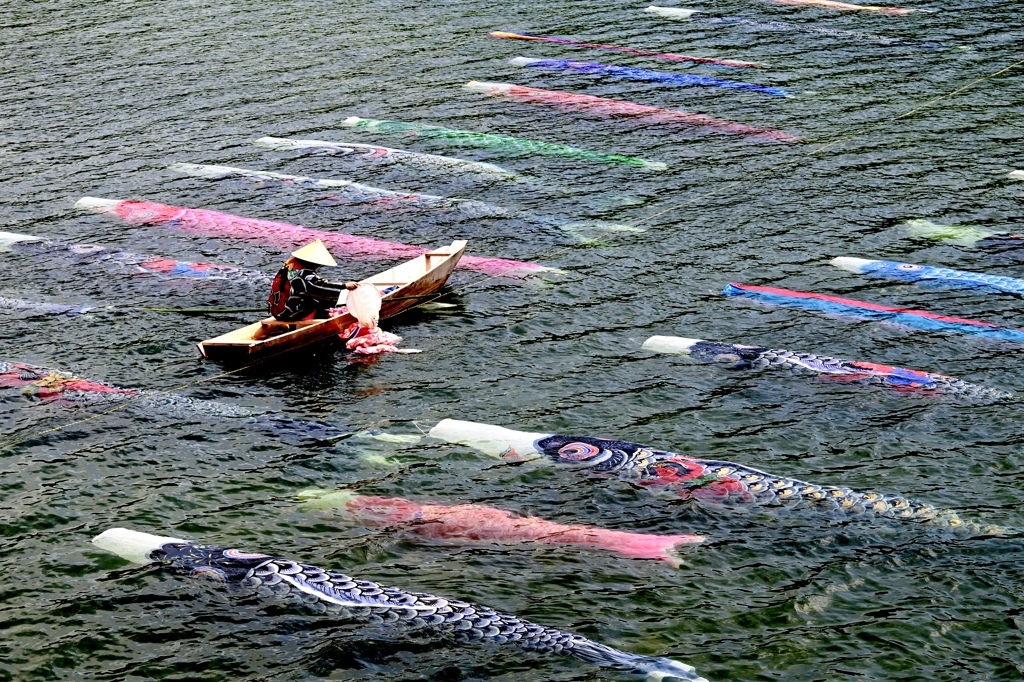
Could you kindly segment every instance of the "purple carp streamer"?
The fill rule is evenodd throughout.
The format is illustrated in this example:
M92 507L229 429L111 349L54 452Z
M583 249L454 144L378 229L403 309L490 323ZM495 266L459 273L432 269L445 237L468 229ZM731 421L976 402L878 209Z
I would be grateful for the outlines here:
M614 476L646 488L671 490L680 497L715 506L778 507L822 510L844 516L911 521L983 535L1001 534L1002 528L963 520L954 512L911 501L899 495L856 491L843 487L808 483L725 461L696 458L623 441L591 437L523 432L496 426L446 418L432 428L428 435L453 443L469 445L491 456L512 462L540 459L567 469L602 476Z
M567 71L606 76L635 81L660 83L678 86L708 86L749 91L784 97L793 96L785 89L690 74L680 74L630 67L626 67L593 62L551 59L540 59L519 57L510 60L512 64L556 71Z
M403 590L291 560L237 550L196 544L180 539L156 536L115 527L92 539L94 544L134 562L158 562L169 566L174 572L190 576L216 576L226 584L256 590L264 596L287 599L316 612L407 632L429 632L442 635L456 644L489 644L513 646L531 652L566 655L601 667L638 673L653 681L674 678L706 682L691 666L666 658L637 655L618 650L577 635L535 624L517 617L463 601Z
M905 395L928 396L941 394L967 399L1000 400L1018 400L1014 395L1002 391L986 388L944 375L868 362L843 360L825 356L764 347L725 343L677 337L653 336L643 343L643 348L656 352L686 354L701 362L731 369L759 369L771 367L787 369L795 373L813 374L827 380L881 386Z
M255 141L257 145L280 151L298 150L357 159L364 161L387 163L405 163L426 168L438 168L448 170L468 171L506 179L524 179L522 175L493 164L468 160L459 158L394 149L381 146L356 143L264 137Z

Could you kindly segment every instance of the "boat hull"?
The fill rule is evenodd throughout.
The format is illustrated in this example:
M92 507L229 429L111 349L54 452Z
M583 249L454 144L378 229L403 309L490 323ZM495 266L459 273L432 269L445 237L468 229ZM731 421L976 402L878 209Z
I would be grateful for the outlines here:
M198 346L204 357L215 360L246 361L294 351L334 337L358 320L348 312L325 319L290 322L278 321L271 317L217 337L200 342ZM392 317L420 303L443 287L462 256L468 242L459 239L448 246L434 250L362 281L375 285L383 291L380 319Z

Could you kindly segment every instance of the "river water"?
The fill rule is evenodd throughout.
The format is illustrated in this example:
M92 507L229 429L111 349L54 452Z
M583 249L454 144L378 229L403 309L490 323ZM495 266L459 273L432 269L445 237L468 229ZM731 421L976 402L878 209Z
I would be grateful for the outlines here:
M840 519L827 514L723 511L631 486L533 465L506 466L468 448L434 441L395 444L353 437L328 446L270 438L243 415L270 413L413 436L448 416L535 431L615 437L821 483L903 494L985 523L1022 528L1021 407L923 398L772 372L740 372L640 350L654 333L754 344L941 372L1004 391L1024 393L1017 345L761 306L719 295L728 281L822 292L1021 327L1020 299L865 279L828 266L832 256L888 258L1024 277L1021 247L970 247L910 238L903 223L913 218L1021 232L1022 185L1005 178L1020 160L1021 70L1005 72L903 119L898 116L1015 62L1021 37L1018 3L907 0L930 12L893 16L726 0L706 13L943 44L927 48L803 31L663 20L626 1L270 2L14 0L0 7L0 159L0 229L193 261L212 261L273 273L284 253L244 242L193 236L74 209L80 196L159 201L428 246L469 238L469 253L534 261L564 271L514 280L460 270L450 280L449 309L411 313L384 325L424 352L361 363L334 349L233 373L200 358L194 343L252 320L258 313L184 315L135 310L139 307L253 307L264 301L263 283L173 282L55 261L0 255L0 295L53 303L119 306L71 318L4 310L0 357L115 385L231 405L220 411L171 399L100 415L110 403L75 408L13 387L0 389L0 569L0 680L629 680L570 659L392 636L125 562L88 544L92 536L114 525L284 556L397 586L481 603L631 651L686 660L710 680L1009 680L1024 677L1024 559L1020 537L972 538L911 523ZM310 486L455 504L474 502L559 521L646 532L703 533L708 541L685 552L681 567L562 546L423 543L399 530L361 527L335 512L302 510L295 496ZM188 178L166 169L173 162L224 164L480 200L517 210L503 219L334 205L310 189ZM463 91L468 80L495 81L613 97L791 132L809 141L787 145L533 106ZM666 172L470 147L342 128L346 116L393 119L520 136L666 162ZM519 183L263 149L251 143L263 135L372 143L496 163L533 178ZM678 88L513 66L515 56L570 58L727 78L792 89L792 99L714 88ZM486 36L496 30L561 36L652 50L766 62L761 70L727 69ZM589 246L557 225L587 219L639 225L645 232L613 232ZM354 279L383 269L380 261L346 260L327 276Z

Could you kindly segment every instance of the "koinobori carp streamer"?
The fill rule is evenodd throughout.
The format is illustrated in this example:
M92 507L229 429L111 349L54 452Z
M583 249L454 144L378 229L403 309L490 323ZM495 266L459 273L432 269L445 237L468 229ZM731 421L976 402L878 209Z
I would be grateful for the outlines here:
M874 277L945 286L953 288L978 289L986 291L1020 295L1024 295L1024 279L909 263L880 260L870 260L847 257L838 257L829 262L833 265L850 272Z
M465 171L507 179L517 179L523 176L493 164L452 157L401 150L375 145L357 143L266 137L255 140L257 145L280 151L308 151L375 162L403 163L424 168L439 168L448 170Z
M385 259L410 259L427 252L426 248L346 234L313 229L281 222L242 217L220 212L171 206L153 202L110 200L85 196L76 203L76 207L115 215L132 224L164 225L184 232L206 236L242 239L279 248L289 248L319 239L335 254L357 257ZM515 276L549 270L538 264L505 259L464 256L458 265L494 275Z
M869 362L837 359L827 356L757 346L723 343L683 337L653 336L644 342L642 347L655 352L687 355L701 362L731 369L783 368L796 373L811 374L830 381L880 386L905 395L947 395L968 399L1007 400L1016 399L1010 393L986 388L945 375Z
M23 396L44 402L71 407L84 407L117 403L132 403L149 417L159 413L168 417L193 419L199 417L242 418L257 431L275 436L288 443L301 444L333 442L354 433L348 428L323 422L298 420L278 414L260 414L248 409L214 401L194 399L168 392L154 392L122 388L105 383L77 377L73 374L26 364L0 360L0 388L17 388Z
M405 499L361 495L343 490L339 491L307 491L300 495L316 508L340 509L355 519L369 526L388 527L405 526L410 533L423 538L453 542L486 542L517 543L530 542L604 549L630 558L655 559L676 563L678 559L673 550L679 545L697 543L704 539L697 535L658 535L611 530L588 525L566 525L536 517L524 517L505 510L471 504L449 505L421 503Z
M696 17L692 15L702 13L697 10L687 10L654 6L649 6L644 11L669 19L682 20L703 24L713 24L729 26L740 26L759 31L798 31L843 38L863 40L885 44L926 48L942 48L946 45L932 41L910 41L893 37L807 25L800 25L777 21L762 22L740 17Z
M11 252L17 255L31 257L48 256L61 259L74 265L93 265L121 273L152 275L162 278L200 280L228 279L252 281L270 281L265 273L220 264L187 262L147 255L143 255L93 244L71 243L22 234L0 232L0 252Z
M412 208L454 210L472 217L505 216L511 214L507 209L477 201L424 194L418 194L375 187L348 180L334 179L322 179L226 166L183 163L171 164L170 169L195 177L210 179L243 178L273 182L305 188L329 190L333 193L328 197L339 203L365 205L387 209Z
M669 53L662 53L631 48L602 44L572 41L564 38L504 32L492 32L487 35L493 37L557 43L577 47L604 49L635 55L652 57L665 60L696 63L739 68L760 68L766 66L761 63L738 60L691 56Z
M398 121L348 117L342 122L342 126L363 128L373 132L392 134L401 134L419 138L438 139L464 146L496 149L507 152L526 153L572 158L607 163L634 166L655 170L663 170L667 168L666 164L622 155L597 152L561 144L497 134L454 129L431 125Z
M519 102L562 108L605 117L630 117L645 123L674 124L707 128L719 133L742 135L778 142L800 142L801 138L785 132L755 127L698 114L643 105L637 103L574 93L547 90L511 84L471 81L463 87L468 90L494 96L503 96Z
M268 555L197 544L178 538L157 536L121 528L111 528L92 539L94 545L137 563L157 562L167 565L175 572L190 576L205 575L218 577L226 584L256 591L332 617L390 627L398 632L435 633L457 644L494 644L511 646L537 653L566 655L601 667L626 671L646 676L652 681L673 678L706 682L691 666L666 658L631 654L593 641L582 636L535 624L517 617L463 601L403 590L348 576L343 573Z
M946 316L926 311L888 306L822 294L767 287L730 283L723 289L723 294L729 296L740 296L768 304L800 308L820 312L858 317L864 319L883 320L914 328L933 331L965 333L1003 340L1024 343L1024 330L1003 327L990 323L969 319Z
M859 5L834 1L836 0L771 0L772 4L783 5L808 6L815 6L844 11L870 11L893 15L905 15L919 10L911 8L899 8L879 6Z
M789 92L785 89L691 74L682 74L582 61L518 57L510 60L512 64L547 70L576 72L580 73L613 77L632 81L651 82L683 87L704 86L750 91L777 96L790 96Z
M684 498L715 506L732 506L805 508L830 511L845 516L913 521L948 528L961 528L977 534L1000 534L1004 529L963 520L954 512L911 501L899 495L855 491L844 487L813 484L724 461L697 458L623 441L572 435L556 435L518 431L498 426L444 418L428 434L451 443L468 445L490 456L513 462L541 460L575 472L619 478L653 490L668 489Z

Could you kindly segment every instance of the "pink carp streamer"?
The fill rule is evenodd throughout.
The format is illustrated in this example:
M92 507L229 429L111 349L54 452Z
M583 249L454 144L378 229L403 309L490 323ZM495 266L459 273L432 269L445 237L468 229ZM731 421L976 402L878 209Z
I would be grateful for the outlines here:
M833 0L772 0L773 4L782 5L811 6L816 6L839 10L851 11L856 10L873 11L886 14L895 15L905 15L918 10L911 8L898 8L879 6L870 6L858 5L840 2Z
M153 202L108 200L86 197L76 203L77 207L115 215L132 224L164 224L184 232L206 236L243 239L270 246L287 248L319 239L336 255L382 259L401 258L410 259L427 252L426 248L364 237L313 229L281 222L242 217L220 212L171 206ZM517 276L549 270L538 264L504 259L463 256L458 266L494 275Z
M551 42L578 47L605 49L636 55L653 57L666 60L708 64L738 68L763 68L766 64L736 60L698 57L668 53L661 53L611 45L571 41L567 39L548 36L538 36L497 31L489 33L491 37L527 40Z
M463 88L490 95L507 97L520 102L563 108L609 117L627 116L653 123L707 127L719 133L745 135L780 142L799 142L802 138L780 131L753 127L698 114L643 105L627 101L529 87L510 84L470 81Z
M699 543L705 538L698 535L654 535L604 529L585 525L565 525L534 517L522 517L505 510L474 505L449 506L417 503L406 499L356 495L346 490L325 494L313 503L319 507L340 507L368 525L385 527L406 524L411 532L420 537L443 541L528 542L575 545L608 550L630 558L663 560L678 565L679 559L673 552L677 545ZM319 491L303 494L312 497Z

